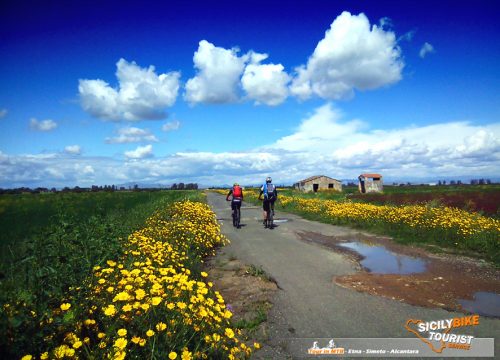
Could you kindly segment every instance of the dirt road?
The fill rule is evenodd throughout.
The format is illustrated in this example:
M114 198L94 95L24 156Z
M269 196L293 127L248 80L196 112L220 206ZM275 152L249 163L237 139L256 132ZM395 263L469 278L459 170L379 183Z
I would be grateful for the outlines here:
M329 236L347 236L356 234L357 230L309 221L292 214L284 213L277 209L275 217L278 226L273 230L264 229L261 222L262 212L260 207L244 204L242 208L242 229L236 229L232 227L230 207L223 196L213 193L208 193L208 201L223 225L222 230L232 243L224 249L225 253L236 257L247 264L261 266L277 283L280 289L275 297L269 316L270 345L286 347L287 340L295 338L355 338L410 337L409 332L403 327L408 319L421 319L425 321L465 316L464 314L414 306L401 302L378 296L374 296L338 286L332 281L333 277L357 273L358 269L346 256L313 243L301 241L297 233L302 232L314 232ZM498 343L500 331L500 319L481 318L480 324L471 333L476 337L490 338L495 337L495 354L499 351ZM300 357L296 354L287 354L293 358Z

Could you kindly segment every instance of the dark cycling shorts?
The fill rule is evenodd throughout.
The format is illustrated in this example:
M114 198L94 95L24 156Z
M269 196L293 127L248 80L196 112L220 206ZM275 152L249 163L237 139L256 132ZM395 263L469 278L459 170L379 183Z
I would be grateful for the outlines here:
M274 204L275 200L268 200L264 199L263 204L263 210L267 212L271 209L269 208L274 208Z
M242 203L241 199L233 199L231 203L231 207L233 211L235 208L240 209L241 207L241 203Z

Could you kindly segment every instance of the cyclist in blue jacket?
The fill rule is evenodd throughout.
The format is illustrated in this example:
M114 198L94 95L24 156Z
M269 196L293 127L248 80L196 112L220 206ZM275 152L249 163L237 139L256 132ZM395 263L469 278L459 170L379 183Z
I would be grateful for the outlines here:
M277 198L277 190L273 183L272 185L272 180L271 176L266 178L266 183L261 187L258 199L260 200L262 195L264 195L263 208L263 221L266 225L267 213L271 210L274 217L274 203Z

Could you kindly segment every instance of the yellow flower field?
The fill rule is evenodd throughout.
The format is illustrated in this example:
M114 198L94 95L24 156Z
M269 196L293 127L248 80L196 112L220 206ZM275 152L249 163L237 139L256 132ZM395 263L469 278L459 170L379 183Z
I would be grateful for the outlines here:
M206 273L201 271L202 259L215 253L215 248L225 243L214 214L207 205L197 202L185 201L175 203L168 208L157 212L147 220L146 226L130 235L126 242L124 255L119 259L110 259L104 264L94 267L93 276L81 287L71 289L67 298L60 299L59 303L40 324L40 331L44 332L46 347L37 353L25 354L24 358L43 359L47 358L64 359L92 358L97 359L143 359L248 358L253 350L238 339L239 331L230 326L231 313L227 308L221 295L212 289L212 283L205 281ZM3 307L6 312L15 312L15 305Z

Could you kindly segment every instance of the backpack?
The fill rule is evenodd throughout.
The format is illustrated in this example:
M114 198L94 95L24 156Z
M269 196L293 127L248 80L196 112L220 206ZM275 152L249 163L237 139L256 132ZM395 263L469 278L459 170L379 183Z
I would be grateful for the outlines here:
M236 198L241 198L242 196L242 190L240 186L234 186L233 189L233 198L238 197Z
M274 200L275 196L275 187L273 184L269 184L265 183L263 188L264 198L268 200Z

